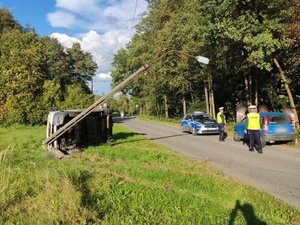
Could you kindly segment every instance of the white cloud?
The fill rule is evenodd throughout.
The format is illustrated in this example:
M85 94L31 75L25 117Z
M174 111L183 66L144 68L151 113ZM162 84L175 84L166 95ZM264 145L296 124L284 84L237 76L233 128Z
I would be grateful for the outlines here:
M79 0L71 0L73 1L67 0L56 0L56 7L59 8L71 11L77 13L81 14L82 13L87 13L96 11L98 8L98 6L99 0L83 0L85 1Z
M99 73L97 76L98 79L102 81L111 81L112 79L111 75L109 74L111 73Z
M79 21L77 20L75 15L68 12L62 11L55 11L57 12L49 13L47 14L47 18L50 23L51 26L54 27L69 28L73 28L71 27L77 26L77 25Z
M68 48L72 47L73 43L77 42L80 43L80 40L78 38L67 36L69 35L58 33L53 33L52 35L51 33L51 38L56 38L63 46Z
M99 34L95 31L90 31L83 36L80 43L83 49L92 53L94 59L98 65L101 72L105 72L106 73L110 71L111 69L111 63L113 58L113 54L115 54L120 48L125 47L125 45L129 40L129 39L126 35L121 33L117 31L106 32L105 34L101 35Z
M53 33L51 37L56 38L64 47L71 47L74 42L80 43L83 50L88 51L93 55L93 57L99 68L95 77L95 82L107 82L111 81L110 72L112 68L111 63L113 59L113 55L121 48L129 42L132 31L132 22L135 4L135 0L71 0L56 0L57 11L48 13L47 18L52 27L63 28L81 30L81 34L71 36L67 34L59 33ZM135 22L137 23L139 19L138 16L146 10L147 4L145 0L138 0L137 12Z
M83 50L91 53L93 57L99 68L97 74L96 79L103 80L111 80L110 73L112 68L111 63L113 59L113 55L129 41L129 38L124 34L120 33L116 31L108 32L101 35L95 31L88 31L90 32L80 35L83 37L79 38L66 35L68 34L53 33L50 37L55 38L64 46L70 48L74 42L79 42Z
M122 30L126 30L131 29L133 16L135 5L135 1L133 0L87 0L83 1L81 0L56 0L57 11L49 13L48 12L47 19L53 27L70 28L95 30L99 32L106 32L112 29ZM147 4L145 0L138 0L137 11L137 17L146 10Z

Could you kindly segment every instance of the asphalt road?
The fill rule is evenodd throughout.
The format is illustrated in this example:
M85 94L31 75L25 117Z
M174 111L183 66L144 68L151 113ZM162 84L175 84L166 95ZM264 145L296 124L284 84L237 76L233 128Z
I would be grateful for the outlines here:
M267 146L263 149L264 153L262 155L255 152L249 152L248 147L241 142L234 142L230 137L224 142L218 142L218 135L202 135L194 136L190 134L181 133L179 127L171 126L155 122L151 122L134 119L123 120L123 125L134 132L144 134L149 138L158 142L190 158L197 160L205 160L210 165L216 168L224 173L256 188L264 191L300 209L300 151L285 145L277 145Z

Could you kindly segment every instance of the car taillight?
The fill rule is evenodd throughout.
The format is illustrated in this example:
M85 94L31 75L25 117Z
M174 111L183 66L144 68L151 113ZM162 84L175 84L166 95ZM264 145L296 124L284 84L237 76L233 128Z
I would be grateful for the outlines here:
M266 116L264 117L263 118L263 133L267 133L268 131L268 117Z

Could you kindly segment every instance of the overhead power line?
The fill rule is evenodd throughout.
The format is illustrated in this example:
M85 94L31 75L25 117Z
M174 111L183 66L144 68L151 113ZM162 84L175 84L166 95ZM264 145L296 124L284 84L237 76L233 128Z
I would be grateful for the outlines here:
M130 39L132 37L134 26L136 15L138 3L138 0L135 0L135 4L134 13L132 21L131 31L130 34Z

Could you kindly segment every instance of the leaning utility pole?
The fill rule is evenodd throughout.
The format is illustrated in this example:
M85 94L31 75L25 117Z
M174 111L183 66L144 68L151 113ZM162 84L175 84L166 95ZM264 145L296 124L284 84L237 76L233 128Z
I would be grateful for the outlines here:
M81 121L91 113L92 113L94 109L102 104L112 97L118 92L125 88L125 87L131 83L136 79L151 66L153 65L166 56L172 53L179 54L177 55L182 55L193 58L199 62L201 63L208 64L209 60L209 59L206 58L201 56L194 57L196 56L191 55L187 52L174 50L170 50L156 59L150 64L148 64L144 65L131 75L124 81L111 90L108 94L98 100L71 120L58 130L52 134L42 142L46 146L51 144L69 130ZM166 99L166 106L167 104L167 97Z
M149 65L145 65L140 68L140 69L130 76L124 81L118 85L106 95L107 96L102 97L86 109L79 114L50 136L42 142L45 146L50 144L65 133L79 122L82 120L92 112L95 108L99 106L118 92L120 91L138 77L138 76L149 68Z

